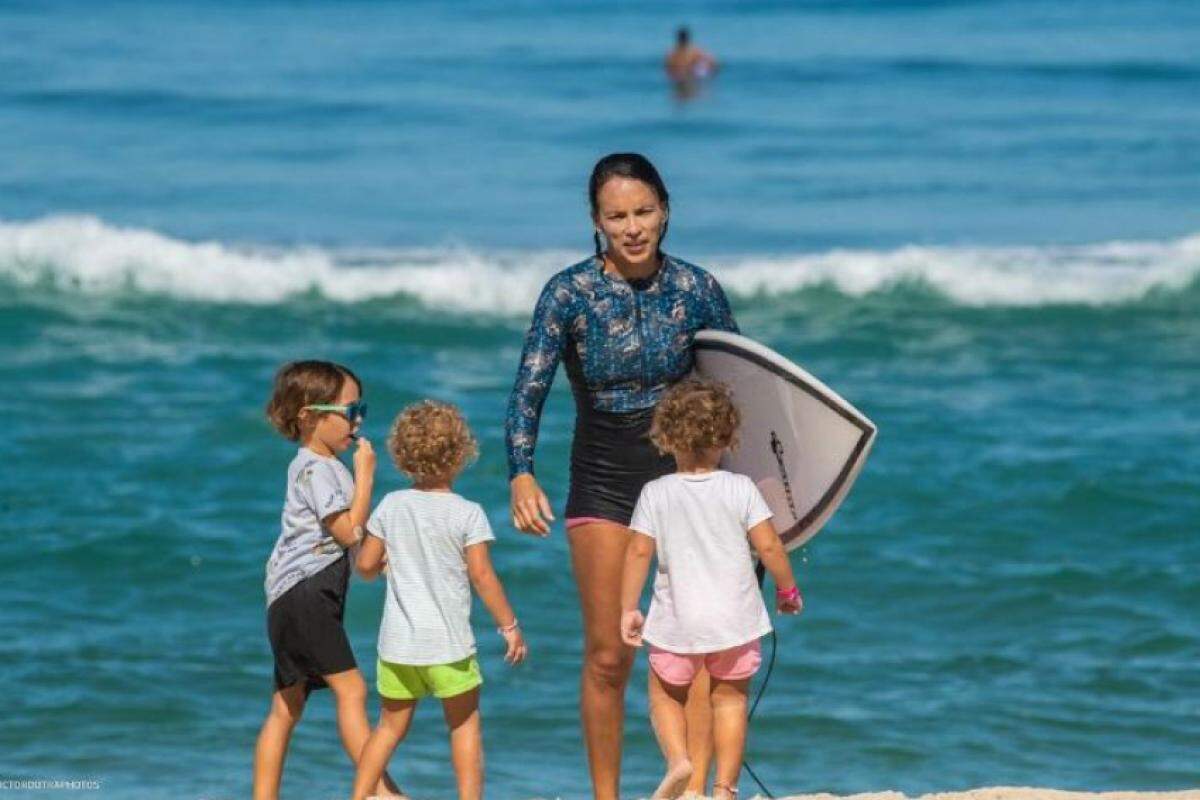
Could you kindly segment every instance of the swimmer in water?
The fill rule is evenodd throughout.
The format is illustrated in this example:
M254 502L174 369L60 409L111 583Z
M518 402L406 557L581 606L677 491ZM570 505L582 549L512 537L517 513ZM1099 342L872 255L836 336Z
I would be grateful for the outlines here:
M665 69L671 80L678 84L692 84L712 77L718 69L718 63L713 55L691 43L690 29L681 26L676 33L676 44L665 60Z

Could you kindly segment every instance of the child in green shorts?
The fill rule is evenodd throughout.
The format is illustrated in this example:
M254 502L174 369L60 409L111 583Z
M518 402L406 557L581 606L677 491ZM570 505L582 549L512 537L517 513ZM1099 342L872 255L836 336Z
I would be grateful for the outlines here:
M418 699L431 695L441 700L450 735L452 756L460 800L480 800L483 786L479 687L482 683L469 616L472 586L488 609L507 643L506 661L512 665L524 660L528 648L490 559L487 543L495 540L482 507L452 492L452 482L477 452L477 445L463 417L454 406L427 401L406 408L394 422L387 447L399 469L413 480L412 488L388 494L369 518L357 565L364 577L375 577L387 563L387 587L378 643L377 685L382 699L381 719L362 751L354 783L353 799L362 800L376 785L392 753L408 731Z

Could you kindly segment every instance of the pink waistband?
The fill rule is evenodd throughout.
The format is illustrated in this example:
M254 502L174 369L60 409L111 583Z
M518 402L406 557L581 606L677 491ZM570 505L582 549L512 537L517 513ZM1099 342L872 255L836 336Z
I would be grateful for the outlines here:
M565 521L565 525L567 530L587 524L599 523L612 524L621 524L612 520L595 517L568 517Z

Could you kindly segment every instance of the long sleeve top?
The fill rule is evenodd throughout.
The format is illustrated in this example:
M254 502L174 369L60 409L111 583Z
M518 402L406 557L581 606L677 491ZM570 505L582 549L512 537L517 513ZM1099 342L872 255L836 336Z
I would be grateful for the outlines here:
M560 361L564 362L577 402L587 402L596 411L617 412L640 410L654 406L668 386L688 374L693 367L692 338L702 328L738 332L727 298L717 281L706 270L666 254L659 270L647 279L631 281L605 273L602 261L595 256L559 272L548 281L538 299L525 341L506 416L506 442L510 476L533 472L534 453L543 405Z

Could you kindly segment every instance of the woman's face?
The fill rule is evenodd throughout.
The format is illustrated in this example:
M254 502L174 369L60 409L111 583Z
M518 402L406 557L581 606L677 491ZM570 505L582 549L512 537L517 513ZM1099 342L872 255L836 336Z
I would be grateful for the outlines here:
M653 188L642 181L624 177L612 177L603 184L597 194L597 207L594 223L607 239L610 258L635 267L652 263L656 258L659 244L667 217L667 212Z

